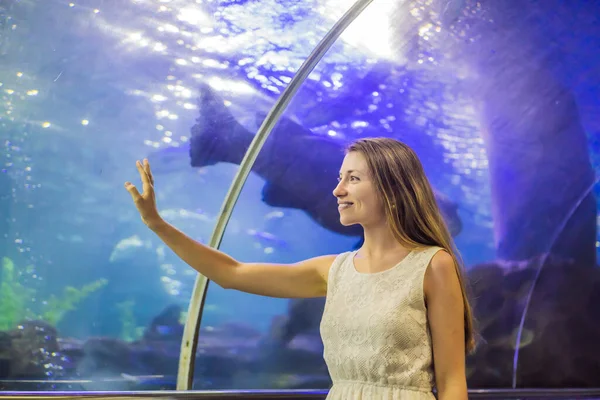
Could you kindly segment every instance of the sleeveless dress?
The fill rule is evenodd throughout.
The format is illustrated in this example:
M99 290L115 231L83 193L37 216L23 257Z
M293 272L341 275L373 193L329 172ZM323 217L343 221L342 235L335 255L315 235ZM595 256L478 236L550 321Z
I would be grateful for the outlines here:
M324 349L324 357L333 383L326 400L433 400L434 376L432 346L424 298L423 283L426 269L435 253L442 249L437 246L414 250L391 269L375 273L360 273L354 267L354 257L357 251L348 252L338 255L330 268L326 301L320 328Z

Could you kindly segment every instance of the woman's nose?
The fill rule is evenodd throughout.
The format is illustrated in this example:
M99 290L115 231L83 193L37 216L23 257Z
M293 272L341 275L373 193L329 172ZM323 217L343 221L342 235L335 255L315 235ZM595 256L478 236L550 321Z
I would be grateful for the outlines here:
M340 181L336 186L333 191L333 195L336 197L340 197L345 195L346 193L345 185L344 185L343 181Z

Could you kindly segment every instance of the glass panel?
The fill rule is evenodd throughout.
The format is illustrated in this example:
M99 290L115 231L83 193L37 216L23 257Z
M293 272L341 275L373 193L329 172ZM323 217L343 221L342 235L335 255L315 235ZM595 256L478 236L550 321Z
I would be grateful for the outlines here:
M591 189L597 165L589 162L598 152L591 141L597 131L598 83L598 60L590 58L599 36L593 29L597 5L572 5L556 2L561 15L533 2L505 3L445 2L435 2L373 3L327 55L301 89L267 141L237 206L221 249L244 261L294 262L313 256L353 250L358 238L334 233L324 216L336 216L335 205L328 204L341 160L339 151L352 139L374 135L398 138L413 148L421 159L466 266L474 294L473 302L481 340L476 352L468 357L468 379L470 388L594 386L600 349L588 339L597 334L592 305L599 291L596 264L596 214L594 197L581 198ZM209 287L210 304L224 304L238 297L238 306L230 307L233 323L225 331L232 342L222 354L219 369L215 359L199 355L195 388L325 388L331 383L321 355L322 345L318 329L324 299L278 301ZM207 347L214 346L215 326L204 320L201 341ZM249 229L236 224L252 218L256 226ZM244 231L253 238L249 241L239 234ZM321 221L308 215L312 208Z
M207 242L235 168L231 167L208 171L191 168L188 153L190 129L199 114L197 100L200 81L218 85L223 80L252 76L259 80L259 68L270 63L268 32L257 30L256 20L245 20L236 5L179 1L0 1L0 94L3 107L0 111L0 254L2 270L0 276L0 390L127 390L174 389L185 313L196 273L177 258L142 223L123 184L128 179L140 186L134 160L149 156L154 167L159 208L165 218L200 241ZM281 71L289 75L314 44L306 41L290 71ZM250 90L252 83L233 85L235 90ZM262 55L260 61L251 61L245 52ZM265 96L262 105L269 108L273 101Z
M514 357L517 362L517 371L512 375L518 386L550 386L558 388L567 387L593 387L599 370L596 362L600 347L597 343L598 326L597 321L598 313L596 304L600 296L600 271L594 263L584 259L597 257L598 240L591 244L587 238L595 236L597 222L593 217L596 213L600 186L597 182L573 196L572 203L565 210L554 236L552 250L535 260L525 269L513 265L513 270L506 278L509 288L517 289L517 280L526 288L525 282L532 287L526 292L522 292L521 299L526 299L526 313L522 316L520 329L514 332L521 344ZM592 166L598 171L597 139L593 137L589 144L592 151ZM572 251L571 257L566 257L565 252ZM555 364L562 364L561 369Z
M186 309L195 274L142 225L121 183L130 178L139 185L133 161L148 155L154 168L159 206L165 218L195 238L206 243L238 163L266 113L313 47L351 4L349 0L232 2L180 0L14 1L0 3L0 144L0 255L3 259L0 281L0 390L136 390L174 388L182 326L179 318ZM246 184L224 238L222 250L243 261L293 262L312 256L352 250L358 238L333 232L302 209L330 199L338 166L324 164L323 150L303 152L302 138L331 139L338 147L355 137L395 136L415 149L447 210L450 222L474 287L474 304L484 342L468 362L470 388L508 387L595 386L600 375L596 300L599 292L596 263L597 237L595 199L585 197L598 170L598 108L600 69L597 2L535 2L409 1L398 5L376 0L318 66L277 125ZM210 285L201 330L195 388L327 388L330 383L317 330L324 299L302 300L266 299ZM188 154L190 137L202 137L199 153ZM279 149L294 150L285 160ZM211 93L224 101L210 103Z

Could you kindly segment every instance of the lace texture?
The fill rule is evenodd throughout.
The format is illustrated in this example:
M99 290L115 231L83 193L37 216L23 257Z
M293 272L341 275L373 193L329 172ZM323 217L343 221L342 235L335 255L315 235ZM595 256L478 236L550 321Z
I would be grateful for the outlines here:
M442 249L436 246L413 251L392 268L376 273L360 273L354 267L354 257L357 251L342 253L336 258L330 269L326 302L320 329L324 347L324 358L333 382L327 400L435 399L432 392L434 384L431 337L428 324L423 289L423 281L426 269L435 253Z

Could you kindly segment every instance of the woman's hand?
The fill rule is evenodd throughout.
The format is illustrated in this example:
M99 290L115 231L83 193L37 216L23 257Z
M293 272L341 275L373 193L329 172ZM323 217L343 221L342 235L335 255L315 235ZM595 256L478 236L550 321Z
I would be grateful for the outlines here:
M140 174L143 192L140 194L135 186L130 182L125 182L125 187L132 197L135 205L144 223L150 227L161 222L161 218L157 209L154 190L154 181L148 160L144 158L143 163L136 160L136 166Z

